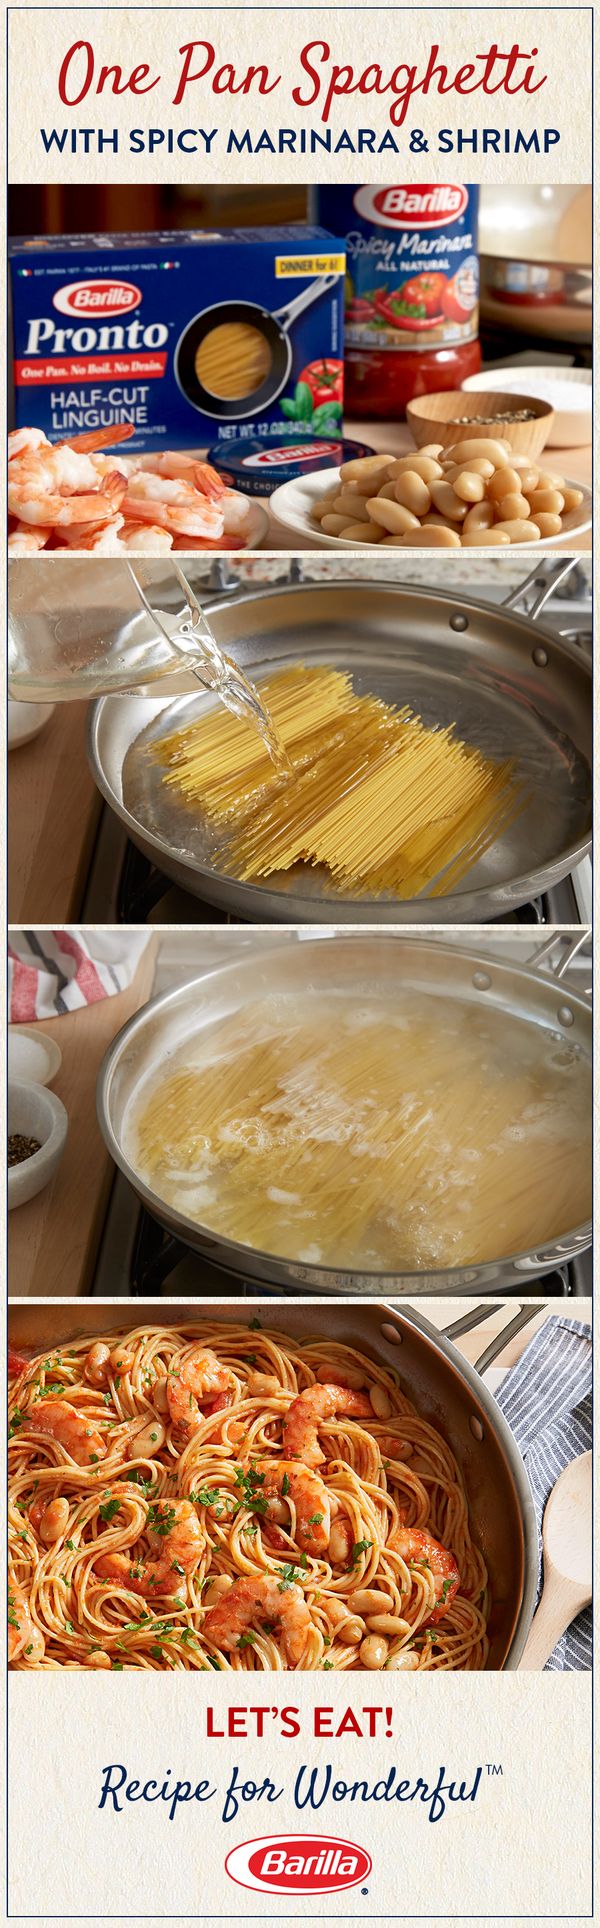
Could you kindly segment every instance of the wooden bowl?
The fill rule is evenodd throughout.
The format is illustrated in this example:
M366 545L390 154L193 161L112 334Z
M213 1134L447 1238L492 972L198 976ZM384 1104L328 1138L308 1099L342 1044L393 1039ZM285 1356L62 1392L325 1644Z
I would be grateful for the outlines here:
M554 412L548 403L527 395L481 390L468 392L462 390L433 393L409 402L406 410L407 420L417 446L438 443L446 447L467 439L501 439L509 443L515 453L535 459L541 452L550 434L554 420ZM533 410L535 419L517 422L495 422L496 416L504 411L517 410L524 407ZM495 418L485 422L472 419L479 416ZM468 420L456 422L459 417Z

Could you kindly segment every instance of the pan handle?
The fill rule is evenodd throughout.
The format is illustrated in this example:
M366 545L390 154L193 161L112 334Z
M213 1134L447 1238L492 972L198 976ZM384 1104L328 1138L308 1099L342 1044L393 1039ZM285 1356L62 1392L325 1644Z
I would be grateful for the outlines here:
M279 310L273 314L273 320L279 324L284 332L287 332L291 324L305 309L313 304L321 295L337 286L340 280L339 274L331 273L310 282L309 286Z
M539 1304L524 1304L509 1322L486 1346L473 1363L474 1368L482 1377L490 1365L500 1356L506 1345L514 1336L536 1317L540 1309ZM443 1328L445 1337L455 1340L459 1336L485 1322L495 1307L489 1303L479 1306L464 1314Z
M523 583L517 586L502 603L503 609L516 609L528 590L536 584L542 584L538 595L527 612L529 620L534 622L551 597L578 563L579 558L573 555L567 558L557 575L552 575L549 580L544 581L540 576L540 564L532 570Z
M537 947L527 960L528 969L537 974L545 962L550 966L551 973L556 981L562 981L566 976L570 966L579 952L590 937L590 930L586 926L569 936L563 931L554 931L542 945ZM584 995L591 995L591 987L584 989Z

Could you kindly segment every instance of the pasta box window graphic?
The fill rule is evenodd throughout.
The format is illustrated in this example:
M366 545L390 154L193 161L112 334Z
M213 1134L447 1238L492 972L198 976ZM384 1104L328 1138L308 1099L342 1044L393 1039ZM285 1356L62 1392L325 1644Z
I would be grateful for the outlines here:
M479 281L477 247L478 187L461 184L399 185L319 188L315 203L319 219L335 222L337 231L344 234L347 253L346 306L346 345L350 348L377 349L377 353L448 348L473 341L477 335Z
M225 1867L230 1879L245 1888L280 1895L306 1895L328 1894L354 1887L366 1881L372 1869L371 1856L362 1847L335 1837L298 1834L264 1836L240 1844L226 1856Z
M15 427L39 426L52 440L127 422L135 427L129 449L203 448L254 424L266 438L341 437L343 404L343 302L345 255L342 245L319 227L297 226L213 232L15 239L10 248Z

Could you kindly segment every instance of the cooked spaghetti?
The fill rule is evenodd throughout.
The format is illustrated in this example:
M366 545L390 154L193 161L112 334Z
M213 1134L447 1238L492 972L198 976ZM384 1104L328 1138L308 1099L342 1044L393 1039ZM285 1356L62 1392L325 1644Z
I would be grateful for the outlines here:
M227 827L228 839L214 859L221 869L245 882L266 878L304 864L324 867L333 885L348 894L390 894L402 900L426 892L432 896L451 891L504 832L526 801L511 759L498 763L461 741L454 726L430 729L407 707L396 709L373 696L356 694L349 675L329 668L300 666L273 674L260 683L260 693L291 763L291 778L276 771L252 723L214 711L161 741L156 754L165 767L164 782L174 788L190 808L201 809L209 822Z
M9 1413L9 1657L17 1668L209 1669L258 1670L303 1669L478 1670L486 1665L487 1573L471 1534L466 1491L457 1462L441 1433L418 1414L392 1372L348 1345L318 1336L298 1343L252 1318L249 1324L210 1324L114 1331L41 1354L26 1365L18 1357Z
M274 993L197 1032L138 1086L125 1118L124 1143L129 1160L153 1192L182 1214L243 1245L301 1263L391 1273L460 1266L518 1254L585 1221L591 1210L591 1092L589 1068L578 1048L537 1024L526 1024L505 1011L406 988L365 993L359 983L355 992Z
M216 324L202 340L195 355L195 373L200 384L211 394L220 399L242 399L255 393L269 375L272 363L272 352L266 336L254 325L239 321Z

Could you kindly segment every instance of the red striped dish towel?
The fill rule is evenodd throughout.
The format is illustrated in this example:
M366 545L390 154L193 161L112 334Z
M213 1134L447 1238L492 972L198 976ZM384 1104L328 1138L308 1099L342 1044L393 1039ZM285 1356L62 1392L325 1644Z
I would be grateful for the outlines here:
M10 929L8 948L8 1006L10 1023L21 1023L50 1018L79 1009L116 994L129 985L152 933L146 930L110 931L67 927L58 929Z

